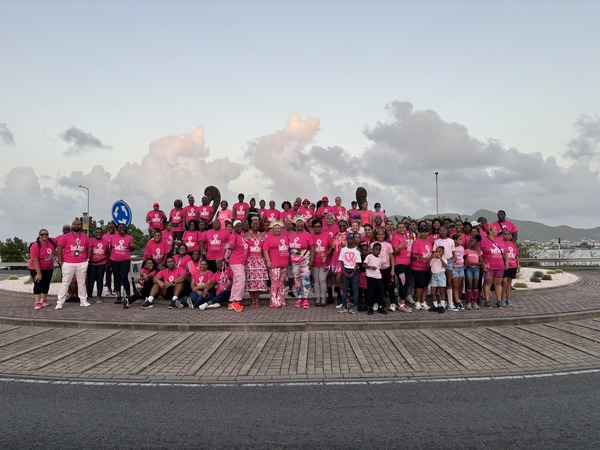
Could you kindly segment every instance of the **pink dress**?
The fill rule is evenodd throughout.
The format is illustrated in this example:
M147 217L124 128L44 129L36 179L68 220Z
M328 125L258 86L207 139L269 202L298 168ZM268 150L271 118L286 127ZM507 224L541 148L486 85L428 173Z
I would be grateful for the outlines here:
M266 238L262 234L259 236L247 236L246 241L249 246L247 259L245 268L246 274L246 290L250 292L255 291L266 291L267 287L268 274L262 250L263 244Z

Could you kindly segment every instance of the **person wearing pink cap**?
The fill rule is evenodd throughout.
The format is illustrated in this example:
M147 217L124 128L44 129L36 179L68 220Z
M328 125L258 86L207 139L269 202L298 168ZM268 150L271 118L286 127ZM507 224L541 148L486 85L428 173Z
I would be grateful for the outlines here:
M183 203L181 199L176 199L174 202L174 208L170 212L169 220L170 220L172 224L172 228L173 236L174 241L181 241L184 232L185 212L183 207Z
M166 214L161 210L158 202L153 202L153 209L148 212L146 216L146 221L148 224L148 230L150 237L156 229L163 231L165 227L164 224L167 220Z
M328 213L333 213L333 207L329 206L329 201L328 197L324 196L321 200L321 206L317 209L316 214L316 218L323 220Z

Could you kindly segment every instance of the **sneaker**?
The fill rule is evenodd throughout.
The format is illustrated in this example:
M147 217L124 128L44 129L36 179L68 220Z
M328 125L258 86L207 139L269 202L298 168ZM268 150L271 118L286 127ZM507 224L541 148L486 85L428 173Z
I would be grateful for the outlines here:
M373 309L375 310L379 309L379 307L378 303L374 303L373 305Z
M121 304L122 300L122 298L118 297L114 300L114 304Z
M514 306L511 300L507 300L506 302L506 306L508 307L512 307Z
M240 303L241 302L231 302L233 303L233 307L232 309L236 312L242 312L244 308L243 307Z
M338 309L338 310L343 308L343 303L339 303L341 304L336 305L336 309Z
M233 302L229 302L227 309L229 310L233 310L234 309L233 304Z
M146 310L151 308L153 307L153 303L146 299L141 308L142 309Z
M415 304L415 308L413 309L420 310L422 309L421 304L420 302L416 302Z
M456 305L457 310L460 312L460 311L464 311L464 307L462 303L462 302L458 301L460 302Z
M357 314L358 312L357 308L356 307L352 307L349 311L349 313L353 314Z
M42 307L44 308L51 305L50 304L48 301L44 300L42 300L41 303Z
M288 296L294 298L295 298L295 296L294 292L290 290L288 293Z
M169 309L175 309L177 308L176 301L174 300L172 300L169 305L168 308Z
M294 307L299 308L303 307L303 300L300 299L295 302Z
M90 303L86 300L82 302L80 302L80 306L84 307L88 307L91 306L91 303Z
M430 308L426 302L423 302L421 306L423 310L427 310L427 312Z
M507 306L507 304L506 300L502 300L501 304L502 302L502 305L500 306L505 307Z
M347 308L342 306L342 307L338 309L338 313L344 313L348 312L348 309Z
M367 314L369 315L373 315L374 313L374 312L373 308L369 308Z
M103 302L102 303L102 299L101 297L97 297L96 299L96 303L98 304L102 304Z
M501 308L503 308L504 307L503 302L499 301L496 302L496 307Z
M473 302L472 301L473 309L475 310L479 310L480 308L481 307L477 304L479 303Z
M386 307L380 306L377 310L378 313L386 315L387 314L387 310L384 308Z
M124 309L129 309L129 299L126 297L125 296L122 300L122 304Z
M61 310L63 307L63 303L58 303L58 301L55 307L55 310Z
M412 305L416 303L415 302L413 296L409 294L406 299L406 301Z
M182 309L184 307L182 303L181 303L179 299L178 299L176 300L175 301L175 305L178 309Z
M219 308L221 306L220 303L212 303L208 305L207 308L211 309L214 308Z
M35 310L41 310L43 307L41 302L35 302L34 309Z
M458 311L458 307L457 309L456 306L452 303L450 303L447 309L449 310L447 311L451 311L456 312Z
M467 303L466 310L470 310L472 309L471 304L472 303Z
M186 302L189 309L194 309L194 306L192 300L188 298Z
M304 309L309 309L310 307L309 301L306 298L303 302L302 307Z
M206 302L201 304L197 307L199 308L197 309L204 310L209 307L209 306L208 302Z
M389 308L390 311L395 312L397 309L396 304L392 303Z
M398 308L398 311L408 313L412 313L412 308L405 304L401 304Z
M491 308L491 305L489 301L485 301L483 306L487 308Z
M440 314L442 314L446 312L446 309L445 308L440 306L439 308L438 306L437 312Z

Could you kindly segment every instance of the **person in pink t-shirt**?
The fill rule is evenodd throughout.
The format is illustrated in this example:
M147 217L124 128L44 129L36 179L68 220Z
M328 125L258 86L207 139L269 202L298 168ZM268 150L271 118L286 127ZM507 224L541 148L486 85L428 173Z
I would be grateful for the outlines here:
M112 269L108 263L106 270L105 282L104 284L108 291L106 295L110 296L116 295L112 288L113 286L112 282L113 278ZM112 221L107 223L107 231L103 237L108 241L110 241L111 236L116 233L116 224Z
M175 267L179 267L184 269L188 272L188 264L192 259L188 253L188 249L187 244L183 243L179 245L177 254L173 255L175 262ZM194 251L199 252L199 249Z
M115 289L117 297L114 304L128 303L128 299L131 295L131 286L129 280L129 274L131 263L131 251L135 249L133 237L127 234L127 228L124 223L120 223L117 228L117 234L113 235L110 240L110 251L109 262L115 277ZM125 293L124 301L122 297L121 286L123 286Z
M259 303L260 293L267 290L268 272L264 258L262 246L265 239L265 235L259 231L260 225L260 218L254 217L251 222L251 229L244 235L249 246L248 252L248 256L245 268L246 274L246 289L250 295L252 308L259 308Z
M295 294L298 299L294 306L299 308L308 309L310 306L308 301L308 297L310 293L311 285L310 277L314 259L314 244L312 235L304 229L304 219L300 217L295 220L295 230L288 236L290 249L290 257L294 282L294 286Z
M233 213L232 211L228 209L228 203L226 200L222 200L220 204L221 209L217 212L217 218L220 222L221 226L221 228L225 229L226 227L226 223L227 221L232 222Z
M145 301L141 308L146 310L153 307L153 302L156 297L161 296L166 299L171 299L168 309L184 308L179 300L179 296L183 293L184 285L188 275L186 270L175 266L175 261L173 257L169 256L166 260L166 268L158 272L153 278L153 285L149 296Z
M484 266L484 295L486 307L491 307L491 286L494 285L494 290L496 298L496 307L503 307L501 300L502 296L502 283L504 275L504 271L508 268L508 262L506 254L506 249L504 241L498 234L498 229L494 226L485 225L482 237L481 245L482 255Z
M193 220L198 220L199 216L199 207L195 205L195 200L193 194L188 194L187 198L189 203L184 209L184 227L188 223Z
M286 306L285 299L285 280L289 263L290 253L288 237L282 231L282 224L275 220L272 224L272 233L268 234L263 244L263 253L265 260L266 266L269 270L271 282L270 297L270 307L275 308Z
M244 194L240 193L238 196L238 202L233 205L232 210L232 221L238 220L242 221L242 222L248 218L249 207L250 208L249 204L244 202Z
M165 229L161 231L162 237L162 239L166 241L172 251L174 245L174 241L172 227L172 223L168 220L165 224ZM154 232L153 235L154 237Z
M516 277L518 272L520 272L519 251L516 243L512 241L513 237L513 233L508 229L506 229L501 233L504 240L508 265L504 273L503 281L502 302L503 306L513 306L512 301L510 300L512 288L512 282Z
M287 220L292 220L293 222L294 216L294 212L293 212L291 203L288 201L284 201L281 206L282 210L280 215L280 219L283 223Z
M35 242L30 245L29 250L30 260L28 265L33 282L34 310L39 310L49 305L47 298L54 268L54 257L56 246L54 241L49 236L49 232L45 229L41 229Z
M316 212L315 217L319 219L323 220L328 213L332 213L333 215L333 207L329 205L329 201L328 197L324 196L321 200L321 206L319 206Z
M341 220L348 220L348 217L346 208L342 205L342 200L339 196L335 198L335 204L333 207L331 212L335 215L337 223Z
M81 232L81 222L76 218L71 225L71 232L63 235L58 242L57 253L57 259L62 271L62 281L59 289L57 302L55 309L59 310L63 308L71 281L74 275L77 279L78 291L81 306L87 307L91 305L87 300L87 290L86 283L87 267L91 252L88 236Z
M360 214L361 224L363 227L365 224L369 224L373 225L373 213L369 210L368 209L368 203L364 202L361 206Z
M374 209L376 209L372 212L372 216L373 220L377 217L381 217L384 224L386 223L387 219L386 213L383 211L381 211L381 204L378 202L374 204Z
M265 228L267 229L271 228L271 224L276 221L279 221L281 215L280 211L275 208L276 204L272 199L269 203L269 209L265 210Z
M392 240L392 245L394 253L394 261L395 273L398 280L398 289L399 305L398 310L402 312L412 312L412 310L406 303L409 285L410 269L411 256L413 241L413 237L412 233L408 232L406 225L400 221L397 226L395 235Z
M213 207L209 205L208 198L209 197L203 196L201 202L203 203L198 208L198 217L206 222L207 227L209 230L212 226L212 220L214 215L214 211Z
M245 265L247 260L248 250L248 245L243 233L242 222L236 219L233 224L233 231L226 246L226 260L229 264L233 272L233 281L230 302L228 308L237 312L243 312L243 307L240 303L242 299L245 286Z
M327 287L328 263L331 257L332 250L331 239L327 233L323 232L321 220L315 219L312 224L313 230L314 256L312 274L316 299L316 306L327 307Z
M200 241L202 237L198 231L199 225L197 220L191 218L186 224L186 230L183 235L182 239L182 243L187 246L187 252L190 256L194 250L200 250Z
M153 235L153 239L149 240L146 245L143 256L144 260L150 258L154 260L157 265L163 267L166 259L166 257L172 252L172 246L163 238L163 234L158 230L156 230Z
M499 234L504 233L505 230L511 232L512 240L514 242L516 242L518 237L518 229L514 223L506 219L506 212L503 210L499 210L497 213L498 220L492 224L498 229Z
M153 209L147 213L146 217L146 221L148 224L148 231L150 236L152 236L155 229L164 230L164 224L167 219L166 214L160 210L159 202L153 202Z
M180 241L183 235L185 218L185 212L183 208L183 203L181 199L176 199L174 202L174 208L170 212L169 219L172 223L172 227L173 237L175 242Z
M219 220L215 220L213 223L213 229L205 232L203 236L203 241L205 252L205 256L208 262L208 267L213 273L217 271L217 266L216 261L219 259L224 259L225 255L225 245L229 242L230 234L226 230L221 228L221 224Z
M87 271L88 285L87 283L88 296L92 298L94 285L96 285L96 303L102 303L103 279L106 268L108 264L109 246L110 246L109 242L102 234L102 228L96 228L93 236L90 240L91 254L90 260Z
M418 227L419 236L413 243L411 251L411 268L414 278L416 297L415 310L430 310L426 302L427 292L427 287L431 278L431 273L429 269L428 262L433 250L432 245L429 241L429 228L425 223L421 223Z

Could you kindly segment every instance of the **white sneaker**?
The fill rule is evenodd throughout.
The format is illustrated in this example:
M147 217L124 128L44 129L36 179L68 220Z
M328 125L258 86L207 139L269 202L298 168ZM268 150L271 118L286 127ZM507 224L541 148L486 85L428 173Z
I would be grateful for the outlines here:
M63 303L58 303L58 301L55 307L55 310L59 310L63 309Z
M378 303L374 303L373 306L373 310L376 311L377 311L379 307Z
M209 308L209 305L206 301L205 303L203 303L197 307L201 310L205 310L208 306Z
M395 312L397 309L396 304L392 303L388 309L390 311Z
M80 306L84 307L88 307L91 306L91 302L90 304L86 299L86 301L80 302Z
M426 302L422 303L421 307L423 310L427 310L427 312L430 308Z
M221 306L220 303L211 303L211 304L206 307L208 308L219 308Z
M411 313L412 313L412 309L407 305L405 304L403 304L398 307L398 311L402 312Z
M415 302L413 297L410 293L409 295L407 295L406 301L411 304L415 304Z
M336 309L342 309L343 305L341 302L340 304L336 305Z
M421 304L420 302L416 302L414 309L419 310L423 309L421 308Z

